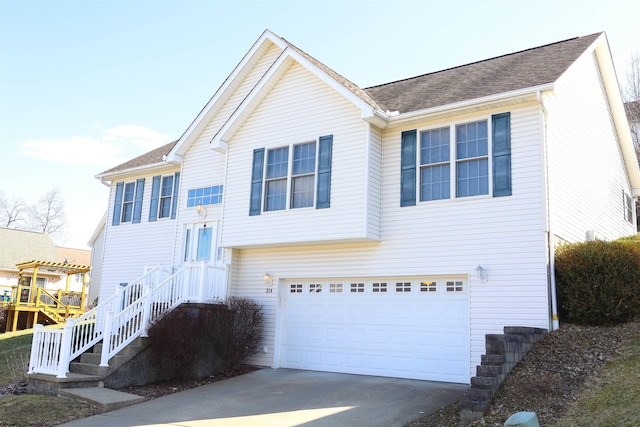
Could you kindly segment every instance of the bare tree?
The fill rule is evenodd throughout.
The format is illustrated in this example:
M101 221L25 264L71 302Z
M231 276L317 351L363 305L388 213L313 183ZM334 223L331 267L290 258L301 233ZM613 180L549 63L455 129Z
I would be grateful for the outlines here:
M23 199L16 197L10 199L5 196L3 192L0 191L0 226L7 228L15 228L19 229L26 226L28 207Z
M624 98L626 111L636 151L640 155L640 54L638 52L632 56L630 67L627 73L627 79L624 91Z
M64 202L59 190L55 189L50 191L43 196L39 200L35 205L31 207L31 230L46 233L54 239L63 233L65 224Z

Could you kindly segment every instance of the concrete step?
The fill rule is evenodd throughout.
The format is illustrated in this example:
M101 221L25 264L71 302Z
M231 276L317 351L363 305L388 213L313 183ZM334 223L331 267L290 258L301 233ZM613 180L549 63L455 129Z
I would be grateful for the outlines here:
M72 362L69 366L70 372L80 374L89 375L93 375L102 378L109 372L110 367L102 367L96 364L77 362Z
M139 403L145 401L144 397L118 391L101 387L90 387L88 388L74 388L60 389L58 395L62 397L66 397L85 402L100 408L104 412L113 410Z
M60 389L71 388L82 388L97 387L101 385L102 380L100 376L75 373L68 373L65 378L58 378L54 375L42 374L27 374L27 392L31 394L41 394L56 395Z

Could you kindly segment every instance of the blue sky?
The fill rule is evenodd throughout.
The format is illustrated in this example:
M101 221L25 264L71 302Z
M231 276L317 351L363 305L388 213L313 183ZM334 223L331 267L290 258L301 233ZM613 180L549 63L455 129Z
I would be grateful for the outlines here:
M0 190L8 197L21 197L31 204L50 189L58 188L64 198L68 225L67 246L84 248L107 206L108 189L94 178L97 173L179 137L265 29L269 28L363 88L595 32L606 31L620 82L624 82L632 54L640 52L640 2L636 0L441 0L306 0L205 1L201 0L93 0L0 0Z

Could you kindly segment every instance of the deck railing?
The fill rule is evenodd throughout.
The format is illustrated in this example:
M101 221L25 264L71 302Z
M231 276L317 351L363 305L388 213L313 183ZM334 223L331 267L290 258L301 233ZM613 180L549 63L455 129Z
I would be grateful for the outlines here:
M150 323L184 302L208 302L226 299L226 266L214 267L203 263L187 264L171 275L159 267L149 270L140 278L123 288L118 288L116 294L101 303L77 319L68 319L62 330L46 329L39 325L35 328L29 368L29 373L41 373L55 375L60 378L65 378L72 360L103 339L101 366L108 366L108 361L127 345L141 335L145 335Z

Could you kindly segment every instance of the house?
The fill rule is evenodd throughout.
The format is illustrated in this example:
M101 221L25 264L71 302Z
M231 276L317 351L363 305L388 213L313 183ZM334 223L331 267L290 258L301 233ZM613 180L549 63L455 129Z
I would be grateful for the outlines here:
M636 232L634 198L640 196L640 175L605 33L592 34L370 88L362 89L273 32L265 31L178 140L96 175L111 187L104 241L100 302L143 282L144 272L168 265L175 289L186 289L181 301L204 301L232 296L251 297L265 308L265 337L261 351L248 362L255 365L469 383L485 349L485 334L500 333L506 325L558 328L553 267L556 244L583 241L590 235L612 240Z
M106 211L98 224L88 243L88 244L91 249L90 264L92 268L91 281L88 292L87 299L88 305L93 305L97 303L100 289L100 279L102 276L102 262L104 250L104 239L106 224Z
M8 312L6 330L29 329L38 323L63 323L67 317L82 314L83 311L90 256L90 251L79 249L54 246L48 234L14 229L0 228L0 293L3 305L8 306Z
M48 234L14 229L0 228L0 292L7 294L11 294L11 288L18 285L19 271L16 264L30 260L41 260L59 262L60 260L53 244ZM57 272L52 272L44 271L36 278L38 287L49 287L53 288L62 278L61 274Z

